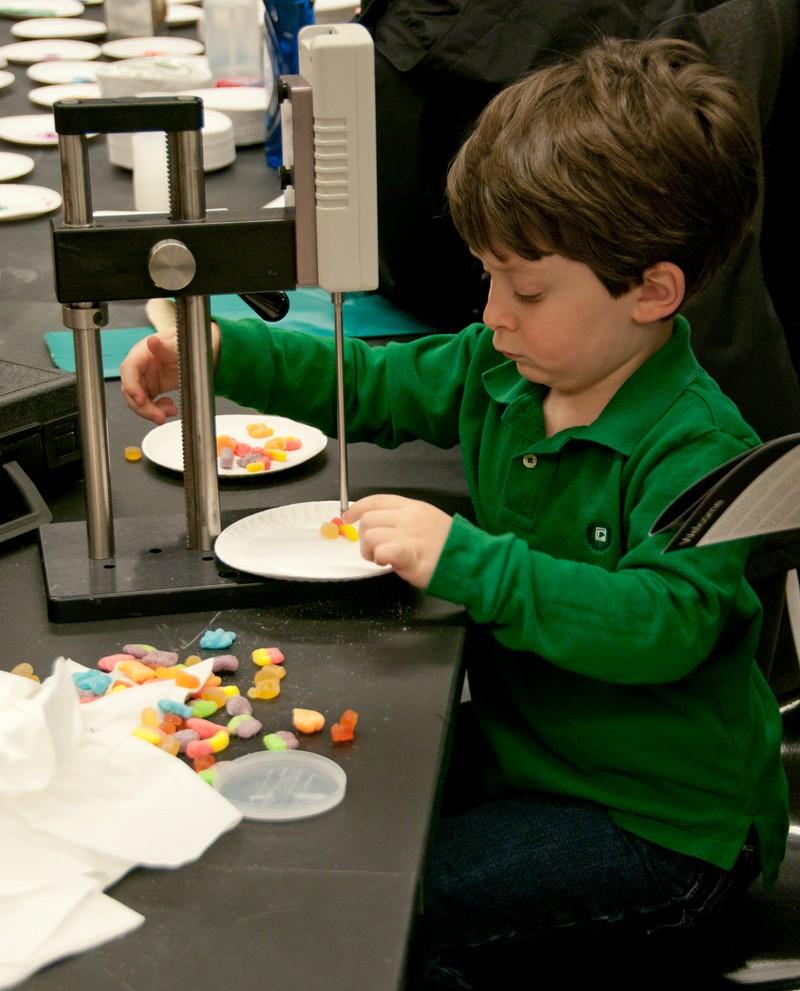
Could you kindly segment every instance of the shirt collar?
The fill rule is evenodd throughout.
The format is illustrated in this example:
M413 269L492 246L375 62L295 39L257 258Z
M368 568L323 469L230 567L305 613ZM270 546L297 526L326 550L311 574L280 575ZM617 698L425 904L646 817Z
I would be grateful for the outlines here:
M557 450L573 437L600 443L624 454L629 454L698 373L700 367L691 349L689 323L682 315L675 315L671 338L626 380L592 424L570 428L542 442ZM509 407L503 420L517 424L517 416L529 415L530 404L540 407L546 391L545 387L528 381L520 376L513 361L505 361L483 373L484 388L492 400Z

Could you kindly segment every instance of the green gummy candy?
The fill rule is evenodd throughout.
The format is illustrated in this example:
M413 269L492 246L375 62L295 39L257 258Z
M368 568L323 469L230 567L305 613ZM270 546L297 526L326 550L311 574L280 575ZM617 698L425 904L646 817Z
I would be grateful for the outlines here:
M191 703L191 709L195 717L204 718L217 712L218 706L213 701L200 699Z
M264 746L269 750L285 750L289 748L285 740L277 734L267 734L262 739Z
M216 775L216 768L211 767L204 770L197 772L198 776L204 780L208 785L213 785Z

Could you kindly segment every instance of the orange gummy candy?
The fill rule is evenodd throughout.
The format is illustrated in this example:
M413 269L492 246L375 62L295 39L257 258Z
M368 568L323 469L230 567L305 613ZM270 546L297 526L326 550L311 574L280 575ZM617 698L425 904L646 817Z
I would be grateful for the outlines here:
M331 727L331 736L334 743L351 742L354 738L356 725L360 714L354 710L346 708L340 717L338 722Z
M303 733L308 734L319 732L324 728L325 722L325 718L323 714L315 710L299 708L292 709L292 720L294 728Z
M277 697L280 693L280 686L277 679L271 679L262 681L248 689L247 694L249 698L263 700L268 700Z

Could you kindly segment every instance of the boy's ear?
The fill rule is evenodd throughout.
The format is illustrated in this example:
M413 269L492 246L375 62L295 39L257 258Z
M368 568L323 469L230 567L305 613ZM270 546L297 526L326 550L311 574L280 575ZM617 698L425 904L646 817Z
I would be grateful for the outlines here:
M685 292L685 279L682 269L672 262L659 262L644 271L642 284L635 290L636 295L633 316L634 320L641 323L649 323L672 316L682 303Z

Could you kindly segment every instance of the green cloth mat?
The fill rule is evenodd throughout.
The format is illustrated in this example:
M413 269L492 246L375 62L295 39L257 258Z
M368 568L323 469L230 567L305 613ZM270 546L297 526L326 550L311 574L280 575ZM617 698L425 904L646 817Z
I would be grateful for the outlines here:
M344 326L346 336L365 338L373 337L422 335L433 333L434 329L418 321L393 305L377 293L354 293L345 295L344 310ZM333 336L333 308L328 293L318 288L306 288L288 292L290 303L289 315L274 326L301 330L323 336ZM153 332L153 327L106 329L100 331L104 378L119 378L119 365L135 342ZM72 331L45 332L44 338L54 365L66 371L75 372L74 345ZM210 300L212 314L224 318L256 317L254 311L235 294L212 296Z

